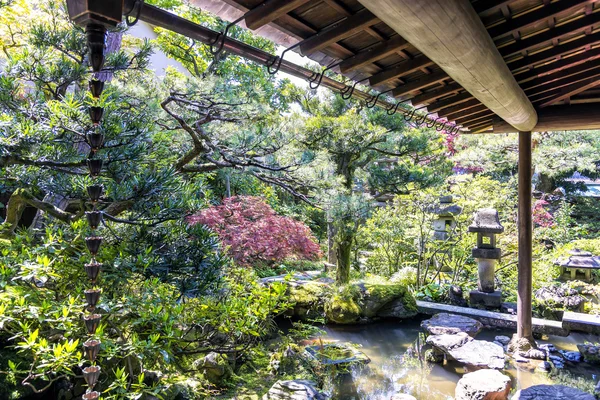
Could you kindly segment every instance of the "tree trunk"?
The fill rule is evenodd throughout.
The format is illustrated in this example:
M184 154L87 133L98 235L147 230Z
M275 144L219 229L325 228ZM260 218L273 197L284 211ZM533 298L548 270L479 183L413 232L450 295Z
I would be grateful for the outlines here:
M347 236L337 242L335 247L336 251L337 262L336 283L339 284L345 284L349 282L350 275L351 253L353 239L352 236L348 237Z
M327 232L328 254L328 264L337 264L337 260L335 240L336 230L332 220L331 222L328 217L327 226Z
M538 176L539 180L536 186L536 190L538 190L544 193L552 193L556 188L556 183L555 179L545 174L540 173Z

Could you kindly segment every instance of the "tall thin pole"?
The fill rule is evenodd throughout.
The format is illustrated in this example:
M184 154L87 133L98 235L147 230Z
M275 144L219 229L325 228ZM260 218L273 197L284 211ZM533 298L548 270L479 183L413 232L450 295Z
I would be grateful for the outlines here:
M532 220L532 157L531 132L519 132L519 152L518 175L518 286L517 309L517 334L518 338L525 338L533 341L532 330Z

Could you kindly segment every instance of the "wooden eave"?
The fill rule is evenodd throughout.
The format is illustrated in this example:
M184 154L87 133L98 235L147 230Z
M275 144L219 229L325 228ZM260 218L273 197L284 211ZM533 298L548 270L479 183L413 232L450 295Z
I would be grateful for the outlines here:
M495 114L465 90L439 67L382 21L373 15L357 0L192 0L193 4L213 12L226 19L232 19L229 7L251 16L248 21L252 27L270 28L282 34L277 41L284 46L302 42L295 50L325 66L339 63L333 70L354 81L366 79L362 83L378 91L390 91L400 100L410 99L417 106L427 105L427 112L450 118L468 132L483 131L495 132L494 127L507 132L506 124L500 124ZM556 107L570 120L555 124L557 129L592 129L596 126L590 117L577 118L578 113L590 113L594 104L600 103L600 85L595 84L600 78L600 0L470 0L471 4L478 15L512 74L540 115L552 115L546 111ZM540 121L546 131L554 125Z

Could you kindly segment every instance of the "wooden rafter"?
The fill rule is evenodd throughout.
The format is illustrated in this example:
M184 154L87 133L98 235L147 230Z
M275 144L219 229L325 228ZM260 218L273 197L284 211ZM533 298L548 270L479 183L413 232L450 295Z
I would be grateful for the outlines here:
M439 116L447 116L450 114L469 109L483 104L478 100L473 98L467 101L462 102L458 105L447 106L438 110L436 110Z
M392 91L392 95L395 97L400 97L420 89L436 84L450 78L444 71L439 71L429 75L425 76L422 78L408 83L404 85L399 86Z
M539 107L546 107L561 101L577 94L585 91L596 86L600 85L600 79L597 77L592 77L585 80L568 86L561 89L560 94L548 100L543 102Z
M562 0L539 8L535 10L507 20L503 23L494 26L488 29L490 36L494 39L501 37L534 25L551 18L562 13L573 12L581 9L588 4L596 2L598 0Z
M509 5L516 0L480 0L473 4L474 9L478 14L494 12L501 9L501 8Z
M576 33L581 32L595 25L600 24L600 12L595 12L559 26L525 38L499 48L500 53L505 57L519 52L526 51L539 46L546 42L563 38L563 37Z
M595 60L581 64L577 67L564 70L558 73L549 75L534 79L522 84L521 87L530 95L541 93L547 88L555 88L571 84L585 79L592 76L596 76L600 75L600 60Z
M444 114L445 117L450 121L454 121L457 119L462 118L478 113L482 111L487 110L487 107L483 105L478 105L473 107L469 107L465 109L461 109L460 111L449 114ZM437 114L440 116L441 112Z
M491 120L494 114L493 112L489 110L485 110L485 111L480 112L467 117L462 118L455 120L455 123L462 125L468 125L481 122L481 121L486 119Z
M343 73L347 73L369 64L373 63L388 56L397 52L397 51L406 49L410 44L398 35L386 41L379 43L365 50L358 53L354 56L348 58L341 62L340 67L340 71Z
M430 102L437 99L448 95L454 93L456 93L463 90L462 86L456 83L452 83L445 86L422 94L418 95L411 99L411 103L414 105L419 105Z
M341 40L351 36L380 21L376 16L366 9L362 10L344 20L332 27L323 31L319 32L315 35L303 41L300 45L300 51L305 55L311 54Z
M530 67L548 60L568 54L584 47L596 45L600 43L600 33L595 33L591 35L587 35L569 42L553 47L530 56L527 56L517 60L511 60L507 61L509 68L514 71L526 67Z
M545 65L528 70L515 76L519 82L524 82L533 78L535 78L565 71L571 68L574 68L583 63L594 60L600 57L600 48L592 49L593 50L583 51L578 54L571 56L549 63Z
M444 108L448 107L465 102L472 99L472 95L468 92L465 92L460 94L444 100L434 103L430 106L428 106L428 112L436 112Z
M310 0L268 0L254 8L245 15L245 20L246 26L250 29L255 30L296 9Z
M402 62L396 66L386 69L374 75L369 78L369 83L371 86L375 86L383 84L405 75L412 73L426 67L434 65L433 61L424 56L418 56L411 60L407 60Z

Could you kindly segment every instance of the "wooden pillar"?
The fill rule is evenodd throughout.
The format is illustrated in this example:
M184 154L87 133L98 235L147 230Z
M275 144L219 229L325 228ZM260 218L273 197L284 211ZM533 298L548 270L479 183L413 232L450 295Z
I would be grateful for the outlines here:
M531 132L519 132L518 189L518 286L517 309L517 337L533 340L532 331L532 233L533 229L532 222L532 155Z

